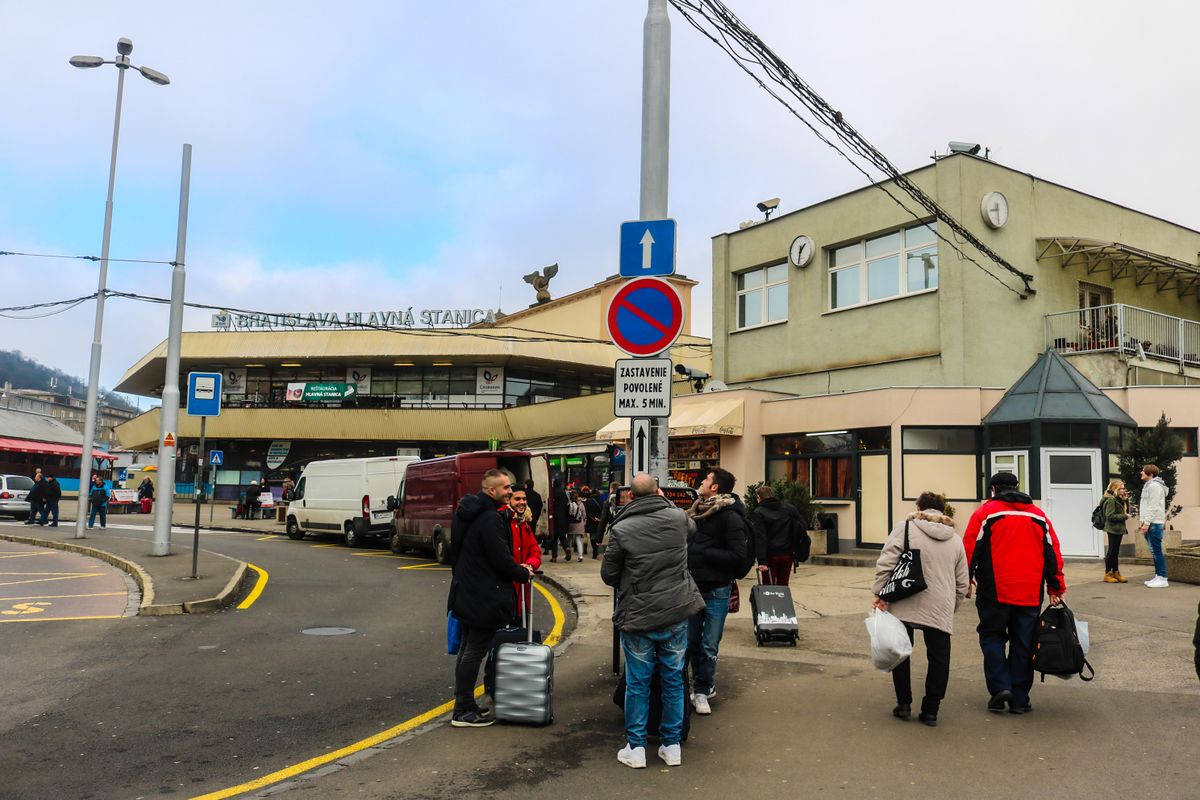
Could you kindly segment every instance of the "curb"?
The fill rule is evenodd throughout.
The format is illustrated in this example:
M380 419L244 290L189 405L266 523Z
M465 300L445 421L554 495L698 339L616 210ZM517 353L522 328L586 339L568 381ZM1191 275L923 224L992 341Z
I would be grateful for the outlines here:
M188 613L203 613L216 610L230 604L253 575L249 570L246 563L232 559L238 565L232 578L217 596L200 600L166 604L156 604L153 579L141 565L100 549L68 542L60 542L10 534L0 533L0 540L46 547L97 558L130 574L138 585L142 595L142 601L139 607L138 616L165 616ZM212 553L223 558L230 558L221 554Z

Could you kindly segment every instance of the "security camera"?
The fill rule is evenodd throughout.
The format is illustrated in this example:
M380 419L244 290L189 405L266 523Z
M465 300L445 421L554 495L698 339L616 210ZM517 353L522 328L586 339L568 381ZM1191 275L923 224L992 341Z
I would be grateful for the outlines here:
M951 141L948 146L951 153L964 153L974 155L978 154L981 149L981 145L977 143L969 143L965 142Z
M675 364L674 371L690 380L708 380L711 376L707 373L687 366L683 364Z
M780 202L780 198L776 197L757 203L757 209L761 212L763 212L768 220L772 212L776 210Z
M123 37L118 40L117 49L119 54L127 56L132 53L133 46L130 39Z

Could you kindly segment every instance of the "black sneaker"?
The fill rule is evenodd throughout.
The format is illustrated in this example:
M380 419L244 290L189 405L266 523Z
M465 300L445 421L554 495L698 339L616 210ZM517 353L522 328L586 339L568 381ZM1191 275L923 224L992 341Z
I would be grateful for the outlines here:
M987 705L988 711L1003 712L1006 706L1012 699L1012 691L1005 689L993 694Z
M494 724L495 719L485 717L475 710L471 710L463 713L453 715L451 721L452 727L486 727Z
M1012 705L1010 704L1008 711L1012 714L1027 714L1033 711L1032 705L1028 704L1022 706Z
M937 727L937 714L933 713L921 712L918 716L919 721L925 725L931 727Z
M911 704L905 703L899 703L892 709L892 715L903 720L907 720L910 718L911 710Z

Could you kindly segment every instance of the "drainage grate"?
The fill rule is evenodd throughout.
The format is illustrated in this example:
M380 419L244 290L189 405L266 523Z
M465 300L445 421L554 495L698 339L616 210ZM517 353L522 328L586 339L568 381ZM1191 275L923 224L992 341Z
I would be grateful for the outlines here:
M346 627L316 627L301 630L302 634L317 636L338 636L356 633L355 629Z

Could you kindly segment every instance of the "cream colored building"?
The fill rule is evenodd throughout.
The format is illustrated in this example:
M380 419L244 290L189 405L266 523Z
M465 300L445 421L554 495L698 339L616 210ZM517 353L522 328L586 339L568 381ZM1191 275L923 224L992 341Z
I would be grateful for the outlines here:
M233 329L184 333L180 371L181 395L185 397L188 371L221 372L224 377L222 413L207 422L205 450L221 449L226 457L216 481L217 499L233 499L239 486L265 477L275 482L313 459L413 453L426 457L498 446L544 453L569 479L599 482L610 474L609 447L595 440L595 431L613 415L613 362L622 355L608 340L603 316L622 280L614 276L586 289L469 327L395 329L311 328L284 326L274 330ZM160 397L167 349L164 341L127 370L116 389L134 394ZM179 491L191 492L198 456L199 419L180 413ZM129 449L155 449L162 412L156 408L117 428L122 445ZM678 362L711 373L710 340L692 335L687 325L670 354ZM300 384L355 384L357 396L344 401L310 401L288 393ZM693 280L677 275L670 279L689 313ZM682 393L690 388L681 378L671 388Z
M1200 464L1195 447L1200 412L1200 232L968 155L958 153L907 174L910 179L1030 281L1025 282L964 243L951 247L959 238L923 211L914 218L878 187L867 187L713 239L713 373L729 390L677 399L671 423L673 445L701 436L743 487L768 477L790 477L808 484L836 522L841 548L879 547L891 526L925 488L945 492L964 518L982 501L986 475L999 470L1020 472L1022 484L1052 515L1074 555L1097 556L1102 543L1087 523L1131 425L1151 427L1164 412L1187 442L1188 454L1179 465L1179 495L1184 512L1172 522L1192 538L1200 538ZM1033 367L1049 382L1035 417L1001 423L1000 400ZM615 420L599 432L601 438L621 439L628 435ZM704 415L709 424L690 429L686 420ZM890 182L887 191L918 208ZM1071 395L1072 404L1060 404L1059 389ZM711 422L727 408L725 427ZM1042 356L1048 347L1066 359Z

